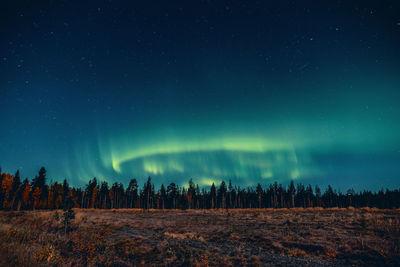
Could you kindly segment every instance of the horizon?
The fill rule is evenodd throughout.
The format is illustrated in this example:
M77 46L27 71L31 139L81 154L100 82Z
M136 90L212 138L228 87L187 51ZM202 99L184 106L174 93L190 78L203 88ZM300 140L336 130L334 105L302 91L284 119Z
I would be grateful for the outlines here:
M350 187L346 188L336 187L331 184L322 185L318 184L312 184L302 183L301 181L291 180L283 182L274 181L244 185L232 183L230 179L226 180L222 179L219 180L215 179L206 185L200 185L195 179L189 178L187 181L180 184L172 180L171 180L166 183L153 183L155 191L160 191L162 186L166 187L171 184L175 184L179 190L188 189L190 181L192 181L196 187L199 186L200 190L210 190L213 184L218 189L223 181L228 189L230 181L233 187L243 190L249 189L253 190L260 184L266 191L268 188L276 183L285 189L289 188L291 182L293 182L295 186L300 185L306 187L311 186L313 193L317 187L324 193L328 189L329 185L335 193L346 195L348 190L354 190L355 193L371 192L372 193L384 192L388 190L393 191L400 190L400 188L393 188L383 187L371 189L361 187L359 188ZM117 180L101 179L97 177L89 178L86 184L79 185L71 184L67 178L59 180L54 180L46 174L46 185L50 186L56 183L61 184L66 180L70 187L78 189L84 189L96 178L98 188L105 181L110 188L115 183L122 184L125 189L127 189L129 184L132 180L136 180L139 189L144 187L149 178L152 180L151 175L146 178L140 178L134 177L122 182ZM19 170L16 170L19 172L22 183L26 178L31 185L34 178L38 176L28 177L23 176ZM4 170L0 168L0 174L8 174L15 177L15 174L8 172L4 172ZM45 167L47 173L49 172Z

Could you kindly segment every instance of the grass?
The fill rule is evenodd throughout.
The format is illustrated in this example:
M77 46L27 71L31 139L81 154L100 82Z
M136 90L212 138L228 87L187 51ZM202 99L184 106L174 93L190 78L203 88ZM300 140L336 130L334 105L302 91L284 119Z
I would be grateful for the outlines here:
M270 264L293 265L400 265L400 210L383 210L367 208L357 209L322 209L318 208L302 209L291 209L209 210L195 210L191 211L173 210L155 210L145 211L136 209L110 210L90 210L77 209L71 232L65 236L60 219L56 220L55 211L0 212L0 266L27 266L47 265L68 266L111 266L163 265L172 266L217 266L248 265L253 266Z

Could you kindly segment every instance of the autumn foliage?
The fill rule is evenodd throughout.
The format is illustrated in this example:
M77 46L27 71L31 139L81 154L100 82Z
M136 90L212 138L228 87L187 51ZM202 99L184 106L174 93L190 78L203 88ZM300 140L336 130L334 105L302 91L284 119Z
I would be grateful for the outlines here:
M110 209L135 208L152 209L218 209L278 208L313 207L362 207L395 208L400 207L400 193L398 189L373 192L367 191L355 192L352 188L345 193L337 192L329 185L323 193L319 187L305 186L300 183L296 185L292 182L286 187L276 182L264 188L260 183L254 188L242 188L238 186L233 186L231 182L227 184L223 181L218 187L213 183L209 190L201 188L190 179L187 188L171 183L166 187L162 185L157 191L149 176L141 189L136 179L131 179L127 188L121 183L115 182L110 188L107 182L100 182L95 178L91 179L84 188L71 188L66 180L62 183L55 182L49 185L46 182L46 171L43 166L31 181L27 179L21 182L18 171L13 175L0 172L0 209L7 210L17 210L60 209L64 208L66 199L71 198L73 208Z

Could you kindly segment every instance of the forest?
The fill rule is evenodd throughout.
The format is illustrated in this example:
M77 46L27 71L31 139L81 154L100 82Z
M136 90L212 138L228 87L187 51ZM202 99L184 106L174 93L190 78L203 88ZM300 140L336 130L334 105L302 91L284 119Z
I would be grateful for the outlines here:
M292 181L286 187L276 182L265 187L259 184L254 188L250 187L244 188L234 185L229 180L228 184L223 181L218 185L212 184L209 189L201 188L190 179L187 188L171 183L167 186L162 185L156 190L150 176L141 188L136 179L131 179L126 190L122 183L114 183L110 187L106 181L101 182L94 178L89 181L84 188L71 187L65 179L63 183L55 182L47 184L46 170L43 166L31 181L27 178L22 181L18 170L14 175L0 172L0 210L15 210L62 209L68 200L74 208L108 209L136 208L145 209L226 209L270 208L321 207L325 208L336 207L342 208L351 207L400 208L400 189L389 189L373 192L365 190L357 192L351 188L344 193L338 192L329 185L323 193L319 186L304 185L300 183L296 184Z

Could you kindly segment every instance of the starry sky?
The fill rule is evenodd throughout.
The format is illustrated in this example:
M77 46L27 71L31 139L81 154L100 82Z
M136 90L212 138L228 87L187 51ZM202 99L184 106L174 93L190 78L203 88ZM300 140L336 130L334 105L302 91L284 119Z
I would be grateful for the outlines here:
M343 190L348 188L376 190L383 187L400 188L400 2L396 0L308 1L33 1L6 0L0 2L0 165L4 171L13 173L19 168L23 177L33 177L41 166L47 167L49 180L58 181L67 178L73 186L82 186L94 177L111 183L117 181L125 183L136 177L141 185L149 175L157 185L174 182L184 186L190 178L202 186L228 179L241 186L265 185L275 181L286 184L291 180L308 184L330 185Z

